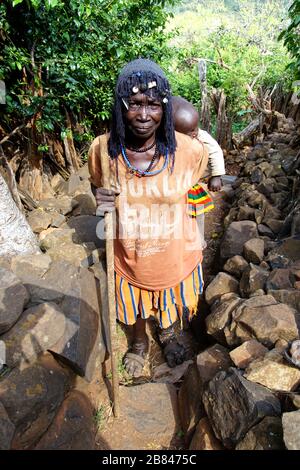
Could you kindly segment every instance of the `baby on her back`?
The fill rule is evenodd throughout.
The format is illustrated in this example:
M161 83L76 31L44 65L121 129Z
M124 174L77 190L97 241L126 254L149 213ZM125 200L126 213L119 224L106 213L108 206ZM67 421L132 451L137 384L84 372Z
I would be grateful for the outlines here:
M212 191L216 191L220 190L222 186L221 179L221 175L225 174L224 156L221 148L214 138L206 131L199 129L198 125L199 121L199 113L190 102L179 96L173 96L172 98L173 114L175 129L177 131L188 135L193 138L198 138L207 148L209 156L209 166L211 175L208 181L208 189Z

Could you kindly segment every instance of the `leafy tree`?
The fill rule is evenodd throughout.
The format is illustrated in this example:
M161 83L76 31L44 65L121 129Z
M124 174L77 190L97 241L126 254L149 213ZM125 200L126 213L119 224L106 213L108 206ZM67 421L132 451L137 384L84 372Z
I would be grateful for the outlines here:
M250 84L254 81L254 89L257 93L260 88L271 88L277 83L282 84L283 88L287 90L291 87L291 76L285 68L289 61L289 57L285 46L277 41L278 30L282 28L282 19L286 13L285 5L277 0L267 0L260 2L254 0L220 1L213 10L211 0L190 2L191 6L186 2L186 12L175 15L171 23L179 30L177 35L171 42L174 51L172 59L166 66L168 70L174 92L182 95L187 99L198 105L200 100L200 92L197 65L197 58L207 58L207 78L208 88L223 88L227 97L227 106L230 118L234 121L234 131L241 130L251 119L251 106L248 99L246 84Z
M289 15L290 23L288 27L280 33L279 39L282 39L285 45L291 54L294 60L290 62L289 66L295 75L295 78L300 79L300 0L295 0L292 4L289 9Z
M165 8L166 4L173 5L176 0L4 0L0 5L0 79L5 81L7 91L6 106L0 108L0 117L4 129L10 130L21 123L29 123L28 152L29 164L23 162L21 170L17 172L21 186L37 198L43 195L44 185L42 179L47 159L56 154L49 141L49 135L52 142L60 138L63 143L73 148L73 137L80 147L96 133L100 132L110 115L114 89L117 73L126 62L141 56L151 58L158 61L168 53L167 42L169 35L165 33L165 24L169 14ZM56 158L55 165L66 166L66 159L69 153L66 149L64 157ZM75 169L78 164L76 154L71 162ZM24 172L31 176L23 178Z

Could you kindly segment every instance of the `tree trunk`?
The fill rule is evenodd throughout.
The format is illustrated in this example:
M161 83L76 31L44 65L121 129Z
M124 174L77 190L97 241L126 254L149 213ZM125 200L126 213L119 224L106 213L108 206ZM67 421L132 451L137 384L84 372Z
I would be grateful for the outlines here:
M9 256L18 254L35 253L39 253L40 251L37 240L25 218L25 217L19 210L14 202L8 187L2 175L0 173L0 256Z
M232 140L236 147L238 147L242 146L245 142L251 138L256 134L259 133L260 128L261 126L261 122L262 116L259 116L249 123L241 132L234 134L233 135Z
M206 73L207 69L206 64L206 59L200 59L198 65L201 94L201 109L200 118L201 128L209 132L211 128L210 117L210 110L209 106L207 90Z

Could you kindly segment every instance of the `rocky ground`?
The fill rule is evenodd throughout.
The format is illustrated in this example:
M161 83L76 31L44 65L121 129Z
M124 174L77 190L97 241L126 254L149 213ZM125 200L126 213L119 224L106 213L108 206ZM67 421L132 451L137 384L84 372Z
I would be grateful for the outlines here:
M0 449L191 449L195 450L228 449L300 449L299 433L300 427L300 360L298 347L300 304L300 236L299 137L291 121L287 121L264 141L241 152L233 151L227 158L227 171L238 176L232 188L227 185L215 196L216 208L206 216L206 234L207 246L204 259L204 269L207 288L192 327L198 345L195 358L172 370L167 367L157 344L152 323L148 325L151 342L151 351L142 377L133 381L127 375L121 362L129 339L118 326L118 363L120 380L121 418L113 420L109 389L111 376L105 345L106 294L103 244L97 237L94 198L90 191L86 165L66 182L58 176L51 181L57 197L41 201L36 209L28 214L29 223L40 240L41 254L15 257L0 260L0 371Z

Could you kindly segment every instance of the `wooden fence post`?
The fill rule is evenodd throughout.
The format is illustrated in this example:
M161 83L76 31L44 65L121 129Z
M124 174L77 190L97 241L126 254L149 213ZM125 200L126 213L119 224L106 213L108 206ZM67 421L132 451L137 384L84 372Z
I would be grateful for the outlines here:
M205 59L200 59L198 63L199 78L201 94L201 107L200 118L201 128L209 132L211 127L210 118L210 112L207 91L207 84L206 79L207 67Z

